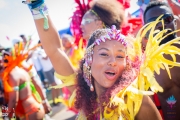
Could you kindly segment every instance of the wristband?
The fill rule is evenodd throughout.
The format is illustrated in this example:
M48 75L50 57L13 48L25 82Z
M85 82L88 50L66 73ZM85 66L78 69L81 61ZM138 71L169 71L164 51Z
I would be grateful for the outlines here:
M29 8L30 9L34 19L37 20L35 19L40 19L44 18L44 28L46 31L49 27L48 22L48 17L47 19L48 13L48 9L45 3L44 4L44 0L38 0L34 1L30 3L23 1L24 4L28 4Z
M44 104L48 102L48 100L46 99L42 101L42 104Z
M33 67L28 71L30 72L28 72L31 78L37 76L38 75L34 67Z

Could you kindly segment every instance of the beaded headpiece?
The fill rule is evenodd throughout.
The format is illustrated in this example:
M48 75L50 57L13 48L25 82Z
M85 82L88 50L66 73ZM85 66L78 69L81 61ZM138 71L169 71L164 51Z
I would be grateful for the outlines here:
M125 36L121 34L120 30L117 30L115 25L112 25L111 29L107 29L107 34L105 36L101 36L98 40L97 38L94 43L88 47L85 53L84 59L85 61L83 65L83 75L85 76L83 76L88 86L89 86L92 92L94 89L92 85L91 78L91 69L92 59L94 46L99 45L100 45L101 42L106 42L108 40L115 40L119 42L126 47L127 45L127 43L125 39Z

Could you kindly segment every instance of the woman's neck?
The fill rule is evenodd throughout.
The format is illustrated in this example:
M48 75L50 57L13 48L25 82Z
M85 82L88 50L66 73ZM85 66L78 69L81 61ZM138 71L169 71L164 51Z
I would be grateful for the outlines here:
M94 82L95 91L96 93L98 98L100 98L100 97L106 90L106 88L105 88L100 85L95 81Z

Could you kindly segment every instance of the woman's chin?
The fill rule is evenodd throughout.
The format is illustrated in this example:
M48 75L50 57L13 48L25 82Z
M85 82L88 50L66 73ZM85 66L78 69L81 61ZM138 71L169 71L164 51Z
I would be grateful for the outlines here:
M110 88L115 84L106 84L104 85L101 86L106 89Z

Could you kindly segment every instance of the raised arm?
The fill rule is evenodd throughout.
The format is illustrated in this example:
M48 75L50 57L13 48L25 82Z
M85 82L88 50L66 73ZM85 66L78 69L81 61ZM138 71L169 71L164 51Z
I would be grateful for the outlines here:
M70 61L65 53L64 54L63 48L60 37L55 27L52 22L50 17L47 14L48 20L48 22L49 28L45 30L43 27L44 27L44 18L39 17L34 20L41 42L46 53L50 59L53 65L56 72L61 75L66 76L70 75L74 73L74 70ZM44 1L42 0L36 0L39 1Z

